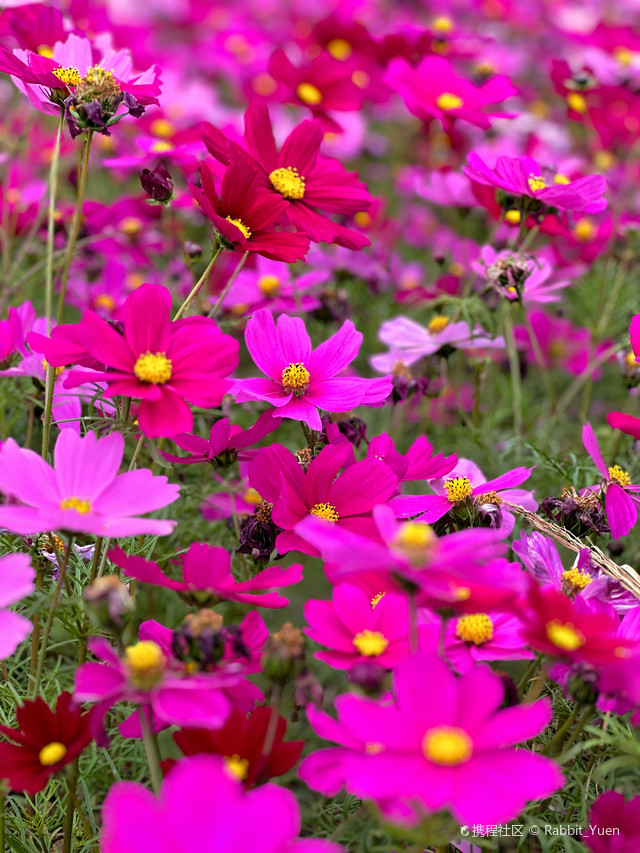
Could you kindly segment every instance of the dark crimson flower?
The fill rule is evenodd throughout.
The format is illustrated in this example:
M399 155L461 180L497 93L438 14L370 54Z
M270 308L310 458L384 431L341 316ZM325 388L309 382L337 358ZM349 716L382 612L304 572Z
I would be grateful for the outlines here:
M234 162L225 170L220 196L216 191L213 171L205 161L201 166L202 187L189 183L190 191L214 226L216 237L225 248L241 252L256 252L270 259L290 263L303 259L309 249L309 239L306 234L274 231L273 226L285 213L290 204L282 197L263 188L259 174L246 163Z
M165 165L160 163L153 170L143 169L139 175L142 188L153 201L159 203L166 203L173 197L174 183L169 171Z
M0 732L12 743L0 743L0 776L8 780L11 788L32 795L44 789L51 775L73 761L88 745L94 738L97 707L85 714L80 707L74 706L72 694L64 691L58 698L55 711L51 710L44 700L39 697L18 707L16 713L19 729L0 725Z
M217 731L202 729L186 729L173 734L173 738L186 757L203 753L223 756L229 771L243 782L244 787L248 789L271 778L282 775L291 769L299 760L305 741L283 741L287 726L285 719L279 715L272 748L267 756L263 754L264 745L272 709L266 706L258 706L248 716L236 709L232 711L225 725Z
M341 214L352 214L369 208L373 199L354 173L347 172L338 160L318 157L324 134L319 121L304 121L290 133L279 152L276 145L267 106L254 101L245 112L245 148L230 140L212 125L206 125L203 138L211 154L221 162L227 164L235 161L248 162L260 173L262 185L271 192L281 196L290 203L285 215L295 228L306 232L314 242L332 242L350 249L360 249L370 242L365 236L336 223L318 211Z

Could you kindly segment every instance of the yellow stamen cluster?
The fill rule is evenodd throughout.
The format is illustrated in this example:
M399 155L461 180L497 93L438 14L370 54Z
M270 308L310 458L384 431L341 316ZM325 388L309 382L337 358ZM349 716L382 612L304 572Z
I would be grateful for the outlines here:
M313 506L310 510L310 514L324 519L332 523L336 523L340 517L338 511L333 505L326 503L320 503Z
M421 522L406 522L401 526L393 540L393 547L402 553L412 565L419 566L424 564L430 550L437 541L437 536L429 525Z
M159 645L153 641L141 641L125 649L125 665L128 671L129 677L133 685L142 689L149 689L161 680L166 667L166 659Z
M241 219L237 218L233 218L227 215L226 219L240 230L245 238L246 239L250 239L251 235L251 230L243 223Z
M129 216L123 218L119 225L119 230L127 236L130 237L135 237L141 232L144 224L142 220L139 217Z
M76 497L72 497L61 500L59 507L64 510L72 509L83 515L91 512L92 510L91 504L89 500Z
M493 637L494 626L491 618L485 613L467 614L459 619L456 626L456 637L465 642L472 643L478 646L490 641Z
M563 572L561 578L562 591L567 595L574 595L592 583L593 577L589 574L580 570L576 566Z
M41 765L46 766L51 766L60 762L64 758L67 753L67 749L65 745L59 742L51 742L42 748L39 753L39 760Z
M61 67L54 69L52 73L66 86L76 86L81 82L82 78L79 72L76 68L70 66L68 67Z
M387 593L383 591L376 594L371 600L371 605L372 609L375 609L382 599L386 594Z
M583 114L587 112L588 106L584 97L580 94L576 92L571 92L566 96L567 103L570 109L575 112Z
M298 84L296 91L298 98L306 104L313 106L320 104L323 98L321 91L314 85L310 83L305 82Z
M53 368L55 377L59 377L66 368L63 366L58 366ZM44 358L41 363L43 367L46 371L49 366L48 362Z
M172 361L162 352L152 353L148 351L138 357L133 369L134 373L138 379L144 382L148 382L155 385L159 385L167 383L171 379L172 373Z
M586 639L582 633L576 629L574 625L570 623L563 623L556 619L546 624L546 635L550 642L557 647L565 651L574 651L580 648L586 643Z
M258 287L265 297L271 297L276 295L280 288L280 278L274 275L263 275L258 280Z
M455 766L468 761L472 754L473 748L472 740L464 730L457 727L439 726L427 731L423 739L422 748L425 757L436 764L444 766Z
M255 488L249 488L242 496L244 501L252 505L257 506L262 503L262 497Z
M286 199L291 199L298 200L304 198L305 188L305 178L299 174L297 168L291 166L276 169L269 174L270 181L275 190L281 194Z
M436 106L445 112L460 109L463 105L463 100L456 94L445 92L438 96L436 100Z
M102 308L110 311L114 309L116 304L114 299L108 294L99 294L94 298L94 303L95 307Z
M97 100L104 106L115 106L117 101L121 96L121 88L112 71L106 69L101 66L97 65L88 69L86 73L78 83L75 95L78 100L84 103Z
M482 505L491 504L497 507L502 505L503 501L497 493L496 491L491 491L476 496L473 502L477 505Z
M528 184L530 189L534 192L539 191L546 188L546 183L542 177L538 176L530 175L528 179Z
M567 185L571 182L569 178L562 174L559 173L554 176L554 184L559 185Z
M288 391L294 394L294 396L302 396L308 388L310 380L310 375L308 371L302 363L291 363L283 370L281 379L283 387Z
M448 327L450 323L450 317L443 315L435 315L431 320L428 325L428 329L431 334L438 334Z
M448 500L452 503L457 503L465 500L472 492L472 487L469 480L465 475L445 480L444 487Z
M505 221L512 225L516 225L520 224L522 216L520 210L508 210L505 214Z
M327 50L335 59L342 61L346 60L351 56L353 49L349 42L341 38L335 38L328 43Z
M631 484L631 479L629 473L617 465L612 466L614 467L608 467L609 475L612 481L622 486L626 486Z
M249 770L249 761L245 758L241 758L237 753L230 756L224 756L225 765L230 774L239 780L243 781L247 778Z
M354 636L353 640L353 644L361 655L368 657L377 657L383 654L389 645L389 641L382 633L366 629Z

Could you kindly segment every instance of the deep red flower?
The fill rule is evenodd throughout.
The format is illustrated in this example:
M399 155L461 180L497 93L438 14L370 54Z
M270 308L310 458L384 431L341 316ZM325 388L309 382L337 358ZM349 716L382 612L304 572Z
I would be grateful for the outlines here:
M286 720L279 716L272 748L268 756L263 755L264 744L272 711L270 707L258 706L247 716L236 708L232 711L224 727L215 731L203 729L185 729L174 734L174 740L185 756L205 753L224 756L229 770L241 780L247 789L276 776L282 775L292 768L299 760L305 741L283 741L287 726Z
M12 743L0 743L0 777L7 779L11 788L32 795L44 789L52 775L71 762L83 751L94 738L96 716L99 712L97 707L85 714L80 707L73 706L73 696L64 691L58 698L55 711L51 710L44 700L39 697L18 707L16 713L19 729L0 726L0 732Z
M245 114L245 143L246 149L226 137L221 131L209 124L205 125L203 139L210 153L221 162L227 164L235 161L248 162L259 172L262 185L273 194L283 197L290 203L285 214L294 227L305 232L316 242L332 242L350 249L359 249L371 243L365 236L334 222L321 213L352 214L369 208L373 200L366 188L358 179L356 173L347 172L337 159L318 157L324 134L320 121L304 121L290 133L279 151L276 145L267 106L259 101L250 105Z
M273 260L291 263L304 258L309 249L309 239L305 233L274 232L273 226L286 212L289 203L283 198L262 188L259 173L246 163L234 162L225 170L220 196L216 191L213 171L205 161L201 166L202 188L189 182L189 190L213 224L217 236L224 247L241 252L256 252Z

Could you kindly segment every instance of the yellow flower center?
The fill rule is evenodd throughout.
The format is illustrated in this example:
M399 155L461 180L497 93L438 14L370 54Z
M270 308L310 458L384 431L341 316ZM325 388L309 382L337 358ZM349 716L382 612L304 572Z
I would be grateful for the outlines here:
M313 506L310 510L310 514L324 519L332 523L336 523L340 517L336 509L333 505L326 503L320 503Z
M465 500L472 492L472 488L468 477L464 476L446 479L444 485L448 500L452 503L457 503Z
M67 86L76 86L81 82L82 78L79 72L76 68L69 66L71 67L61 67L54 69L52 73L64 84Z
M546 624L546 634L551 643L565 651L574 651L582 647L585 643L586 639L582 633L576 629L574 625L570 623L563 623L556 619Z
M302 363L291 363L283 370L281 380L284 388L295 396L302 396L308 388L310 380L310 375L308 371Z
M243 223L241 219L237 219L227 216L226 219L232 224L238 228L246 239L250 239L251 235L251 230Z
M54 375L57 379L63 372L65 370L65 366L58 366L54 368L53 367ZM46 371L49 366L48 362L44 358L41 362L43 367Z
M174 145L170 141L166 140L158 140L153 143L150 150L154 153L167 153L174 150Z
M575 112L582 114L587 113L587 103L584 97L580 94L576 92L571 92L566 96L567 103L570 109Z
M327 46L327 51L336 59L342 61L346 60L351 56L353 49L349 42L341 38L337 38L332 40L331 40Z
M582 217L576 222L572 230L572 234L579 242L586 242L592 239L596 232L596 227L590 219L586 217Z
M128 236L131 237L135 236L140 233L143 227L143 223L141 219L137 217L130 216L123 218L119 225L119 230Z
M593 581L593 577L589 574L580 570L576 566L563 572L561 578L562 589L565 594L570 595L574 595L589 585Z
M407 522L402 525L395 538L394 544L409 549L423 549L431 545L436 537L432 529L429 525L418 522Z
M429 332L433 334L437 334L441 332L449 326L450 322L450 317L443 315L435 315L429 323L428 328Z
M490 641L493 637L493 632L494 626L491 618L485 613L467 614L459 619L456 626L456 637L465 642L472 643L478 646Z
M380 592L375 595L371 600L371 605L372 609L375 609L379 603L386 594L386 592Z
M594 158L594 163L598 171L611 169L615 165L616 159L612 152L607 150L600 150L595 153Z
M293 167L283 167L275 170L270 173L269 178L274 189L282 195L286 199L293 199L298 200L304 198L305 188L305 178L299 175L297 168Z
M242 496L246 503L257 506L262 503L262 498L256 489L250 487Z
M67 753L67 749L65 745L59 742L51 742L42 748L39 753L39 760L41 765L46 766L51 766L61 761Z
M115 301L110 295L106 294L100 294L94 298L94 305L97 307L104 308L107 310L113 310L115 307Z
M385 750L385 746L382 742L367 742L364 747L365 753L370 754L378 754Z
M357 650L363 655L369 657L377 657L383 654L389 645L389 641L382 633L366 629L354 636L353 643Z
M224 757L226 768L233 776L243 782L247 778L249 770L249 760L242 758L237 754L232 754L234 755Z
M457 95L446 92L438 96L436 100L436 104L438 108L444 111L449 111L458 109L463 106L463 100Z
M164 138L169 138L174 135L176 128L171 122L164 118L160 118L152 121L150 128L152 135Z
M528 184L530 189L534 192L544 189L547 185L543 178L539 176L530 175L528 179Z
M320 90L311 83L303 82L297 86L296 92L299 99L305 103L312 106L320 104L323 98Z
M632 51L625 47L620 46L614 49L613 54L614 58L623 65L628 66L633 62L634 54Z
M280 286L280 279L274 275L262 275L258 281L258 287L263 294L268 297L272 297L278 293Z
M449 18L445 16L439 16L432 21L432 30L442 33L451 32L453 29L453 21Z
M513 225L518 225L521 221L521 212L517 210L510 210L506 212L504 217L506 222Z
M460 728L447 726L439 726L427 731L423 739L422 748L425 757L434 763L445 766L454 766L468 761L472 753L473 744L468 734Z
M554 184L563 185L567 185L571 182L569 178L562 174L559 173L554 176Z
M614 482L622 486L626 486L631 484L631 479L629 473L623 470L620 466L616 465L608 468L610 478Z
M141 641L125 649L125 663L131 682L137 687L148 690L160 681L166 666L166 659L159 645L153 641Z
M61 500L60 504L60 509L66 510L70 509L74 510L83 515L91 512L92 510L91 504L89 500L76 497L72 497Z
M361 70L355 70L351 77L353 83L360 88L365 88L369 85L370 79L369 75L365 72Z
M355 223L360 227L365 228L369 227L372 223L372 218L370 214L366 211L357 211L353 216Z
M172 361L167 358L166 354L161 352L153 353L148 351L138 357L133 369L134 373L139 380L156 385L164 384L170 380L172 375Z
M638 363L636 359L635 353L632 351L627 353L624 357L624 362L627 368L634 369L638 368Z

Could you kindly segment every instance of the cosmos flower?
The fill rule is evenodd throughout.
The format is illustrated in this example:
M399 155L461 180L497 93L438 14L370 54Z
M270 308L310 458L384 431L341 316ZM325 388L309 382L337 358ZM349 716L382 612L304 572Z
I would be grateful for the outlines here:
M275 323L269 309L259 309L247 323L245 334L246 344L255 363L268 378L239 379L231 390L238 402L264 400L276 407L273 416L303 421L312 429L320 431L322 426L318 408L328 411L347 411L360 405L378 406L383 404L391 391L391 378L371 379L338 376L357 356L363 338L351 321L346 321L337 333L313 350L302 318L281 315Z
M51 710L41 697L28 701L17 707L16 714L18 729L0 725L0 733L9 739L10 743L0 743L0 776L8 780L11 789L33 795L45 788L50 777L77 758L93 739L96 721L96 710L85 713L75 704L71 693L63 692L58 698L55 711Z
M627 535L637 522L638 510L640 503L640 496L636 497L640 491L640 485L633 485L627 472L618 465L607 467L602 456L593 428L588 422L582 429L582 438L584 446L604 480L602 486L593 486L588 489L593 492L604 491L605 509L612 537L618 539Z
M245 150L210 125L205 126L204 140L211 154L225 164L235 160L250 161L262 177L262 185L271 192L278 194L290 203L284 214L296 229L307 233L311 240L318 242L332 242L350 249L359 249L369 244L367 237L330 220L325 213L350 214L366 210L373 201L365 186L358 181L356 174L347 172L338 160L320 157L319 153L323 138L323 131L319 121L305 121L295 128L287 138L279 152L276 146L267 105L254 101L245 112Z
M335 701L339 724L345 723L368 744L368 748L333 750L334 762L339 763L347 792L361 798L374 800L392 820L414 824L422 817L447 809L460 824L505 823L518 816L528 801L548 796L564 785L564 778L554 761L515 745L538 735L552 720L552 707L548 699L500 710L504 695L504 682L485 665L478 665L464 676L456 677L445 663L430 653L420 653L401 662L394 671L394 705L345 694ZM314 775L306 766L307 758L300 767L300 775L314 788ZM490 784L478 787L478 778L493 780ZM428 701L423 691L426 682L430 687Z
M169 483L166 477L153 475L149 469L139 469L118 475L124 450L124 438L116 432L99 439L93 431L81 437L72 430L62 430L56 442L53 468L32 450L20 448L13 439L7 439L0 452L0 491L22 503L0 505L0 527L26 535L57 530L114 537L142 534L168 535L177 522L135 517L167 506L178 498L179 486Z
M313 853L345 853L340 845L321 840L295 840L300 830L299 808L294 795L279 786L265 785L245 794L241 782L228 771L223 757L199 755L183 759L176 764L165 780L159 799L139 783L119 782L112 787L104 803L103 812L104 825L101 838L101 850L105 853L192 853L196 850L214 850L218 853Z
M33 592L34 588L35 571L32 567L30 558L27 554L11 553L0 558L0 659L4 659L10 656L31 631L32 625L28 619L5 608Z
M162 456L168 461L180 464L198 464L206 461L215 467L227 467L237 460L241 462L250 460L258 451L248 451L247 449L278 428L280 421L274 419L268 411L261 415L253 426L245 431L236 425L231 425L228 418L222 418L212 425L208 440L189 433L180 433L172 437L173 442L191 455L187 456L178 456L161 451Z
M225 549L204 544L193 543L181 560L184 581L173 580L166 575L156 563L137 556L127 556L120 548L110 552L109 557L126 575L142 582L157 585L183 593L194 599L201 606L210 606L223 600L245 603L271 608L285 607L290 601L276 593L257 594L264 590L294 585L302 580L302 565L296 564L287 567L271 566L258 573L254 578L244 581L235 581L231 571L231 556Z
M246 162L235 161L225 170L220 195L216 191L213 171L207 162L201 164L201 188L190 181L189 188L191 193L213 224L215 236L222 246L228 249L241 252L256 252L269 259L289 263L293 263L304 258L309 249L309 238L304 233L276 232L272 226L280 220L290 204L280 195L263 188L260 174Z
M445 655L447 660L457 672L463 673L471 671L477 662L484 661L524 660L533 658L534 654L526 649L521 634L521 624L517 615L500 612L467 613L447 622L445 640Z
M634 853L640 845L640 795L626 801L622 793L610 790L601 794L592 805L588 818L588 824L580 836L580 841L593 853Z

